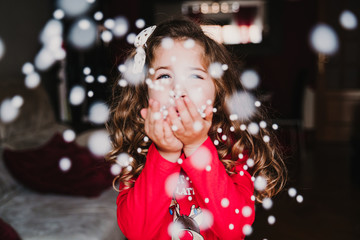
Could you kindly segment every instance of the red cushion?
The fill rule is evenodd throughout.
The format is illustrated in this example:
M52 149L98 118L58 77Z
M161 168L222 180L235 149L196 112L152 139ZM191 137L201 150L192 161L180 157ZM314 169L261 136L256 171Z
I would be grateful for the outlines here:
M0 239L13 240L19 240L21 239L17 233L10 225L5 222L0 218Z
M39 192L46 193L54 193L81 196L94 197L99 195L102 191L111 186L113 177L110 171L110 164L105 162L104 158L95 156L86 148L78 145L74 142L66 142L60 133L54 135L50 141L41 147L36 149L16 151L8 149L3 150L5 164L14 178L27 187ZM66 171L61 170L59 166L59 160L64 157L71 159L71 167Z

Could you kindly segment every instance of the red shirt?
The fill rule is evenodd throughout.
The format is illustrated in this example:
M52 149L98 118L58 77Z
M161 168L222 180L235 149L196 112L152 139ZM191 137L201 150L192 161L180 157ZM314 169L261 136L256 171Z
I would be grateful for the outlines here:
M207 240L220 239L244 239L243 226L252 224L255 218L253 193L254 187L250 174L243 169L243 163L236 167L237 174L229 176L218 157L217 150L209 137L192 155L186 158L182 154L181 159L183 160L181 164L168 161L161 156L153 143L149 148L145 166L132 188L121 191L117 199L117 216L119 227L129 240L146 239L168 240L172 238L169 229L173 229L173 233L180 229L185 229L181 239L203 239ZM175 179L179 182L172 185L169 179ZM169 228L169 226L182 226L179 228Z

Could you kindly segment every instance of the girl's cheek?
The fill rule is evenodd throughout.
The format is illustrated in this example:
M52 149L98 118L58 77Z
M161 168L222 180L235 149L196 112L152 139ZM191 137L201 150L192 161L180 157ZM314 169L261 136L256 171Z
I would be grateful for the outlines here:
M191 100L198 108L205 104L206 104L206 97L204 93L202 88L200 87L195 87L193 88L189 88L187 91L188 95Z

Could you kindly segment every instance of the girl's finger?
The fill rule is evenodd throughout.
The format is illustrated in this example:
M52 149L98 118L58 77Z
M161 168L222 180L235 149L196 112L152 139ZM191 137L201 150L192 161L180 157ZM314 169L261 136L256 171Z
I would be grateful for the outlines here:
M192 102L188 96L186 96L183 98L186 106L190 115L194 121L200 121L202 119L201 116L197 110L197 108L193 102Z
M173 136L174 138L174 135L172 131L168 122L166 121L164 121L163 124L164 136L166 140L168 140L172 138Z
M213 106L207 106L207 108L205 110L205 119L204 117L205 121L212 123L210 122L212 122L213 114Z
M171 127L172 131L177 132L175 131L182 132L184 131L184 127L181 121L178 117L178 116L177 112L176 112L174 107L169 107L168 110L168 117L170 121L169 123Z
M185 129L189 129L192 128L193 122L193 120L182 98L180 98L175 101L175 102L181 118L181 121Z

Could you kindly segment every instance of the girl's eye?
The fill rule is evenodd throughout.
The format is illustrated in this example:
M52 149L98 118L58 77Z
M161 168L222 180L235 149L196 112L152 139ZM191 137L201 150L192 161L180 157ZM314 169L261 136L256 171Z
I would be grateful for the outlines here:
M203 77L197 74L193 74L192 73L191 78L200 79L205 79Z
M156 80L161 79L167 79L171 78L170 75L166 74L162 74L156 78L158 79Z

